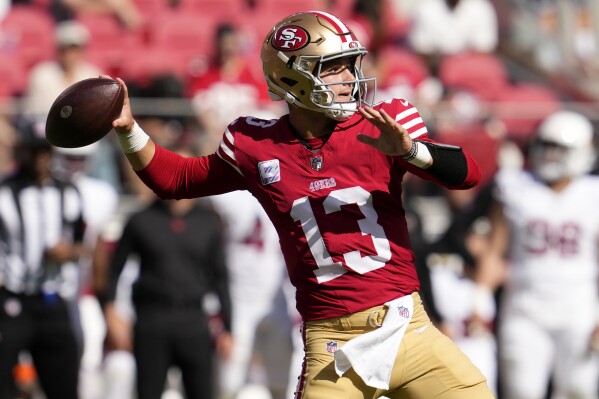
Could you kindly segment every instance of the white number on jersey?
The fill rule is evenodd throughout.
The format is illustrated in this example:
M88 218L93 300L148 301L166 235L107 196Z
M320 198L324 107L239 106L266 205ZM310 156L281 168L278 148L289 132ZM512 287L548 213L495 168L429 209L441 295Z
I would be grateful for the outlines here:
M277 121L277 119L267 120L258 119L253 117L247 117L245 122L249 125L262 127L263 128L267 128L273 126Z
M358 224L363 235L370 235L377 253L373 255L362 257L358 250L343 254L344 260L347 267L361 274L383 267L391 258L390 245L383 229L377 222L378 216L372 204L372 195L361 187L352 187L333 191L328 195L323 204L326 214L342 211L341 205L356 204L365 218L358 220ZM342 275L347 271L340 262L333 261L326 247L309 201L308 197L303 197L294 201L291 211L291 215L295 221L300 221L310 249L318 267L314 272L319 283L327 282Z
M565 257L578 254L579 250L579 242L581 233L581 229L579 225L573 222L566 222L557 226L550 225L548 221L537 219L528 222L525 229L524 244L527 252L536 255L543 255L547 252L553 250L557 251L561 257Z

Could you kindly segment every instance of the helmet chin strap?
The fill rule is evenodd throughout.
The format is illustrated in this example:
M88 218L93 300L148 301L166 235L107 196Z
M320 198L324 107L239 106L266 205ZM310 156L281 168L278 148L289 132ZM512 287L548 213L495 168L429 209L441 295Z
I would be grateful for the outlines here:
M345 121L351 118L357 110L355 101L350 103L336 103L343 109L328 109L325 111L325 115L330 118L337 121Z
M335 103L343 109L330 109L322 108L318 111L325 114L328 117L337 121L344 121L350 119L357 110L355 101L350 103ZM289 93L283 90L279 93L270 88L268 91L269 97L274 101L282 101L284 100L290 104L298 107L315 111L313 108L309 108ZM271 87L278 87L274 83Z

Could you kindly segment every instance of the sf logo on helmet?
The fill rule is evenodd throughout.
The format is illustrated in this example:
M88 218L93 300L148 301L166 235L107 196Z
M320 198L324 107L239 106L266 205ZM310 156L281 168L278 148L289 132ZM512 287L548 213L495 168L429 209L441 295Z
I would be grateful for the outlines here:
M273 45L276 49L285 51L298 50L306 46L309 42L309 36L307 31L298 26L291 25L289 26L282 27L275 32L273 40Z

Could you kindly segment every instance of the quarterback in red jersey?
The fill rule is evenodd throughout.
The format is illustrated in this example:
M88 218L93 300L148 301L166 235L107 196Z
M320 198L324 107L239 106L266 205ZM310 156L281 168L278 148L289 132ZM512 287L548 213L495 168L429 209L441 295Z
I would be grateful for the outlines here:
M312 10L292 15L275 24L263 43L261 58L271 99L288 101L289 113L277 120L264 120L245 115L230 123L216 152L206 157L184 158L155 145L134 121L127 98L120 116L114 123L122 147L134 170L162 198L185 198L218 194L236 190L248 190L259 200L276 228L304 323L302 331L306 350L302 374L299 378L296 398L309 399L345 397L350 398L493 398L482 375L449 339L432 326L418 295L419 286L401 199L403 177L408 172L451 189L469 189L477 184L481 176L476 162L460 148L432 142L417 109L405 100L393 99L373 105L366 104L366 88L374 86L374 79L363 77L361 63L366 51L343 22L331 14Z

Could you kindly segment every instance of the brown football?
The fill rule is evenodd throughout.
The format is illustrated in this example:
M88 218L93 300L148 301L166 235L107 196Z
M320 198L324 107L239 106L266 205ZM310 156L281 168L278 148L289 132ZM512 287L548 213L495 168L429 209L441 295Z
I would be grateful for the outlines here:
M78 82L65 89L55 100L48 114L45 127L46 139L54 146L66 148L73 148L82 147L98 141L111 131L113 121L121 114L124 98L124 92L118 81L106 78L90 78Z

